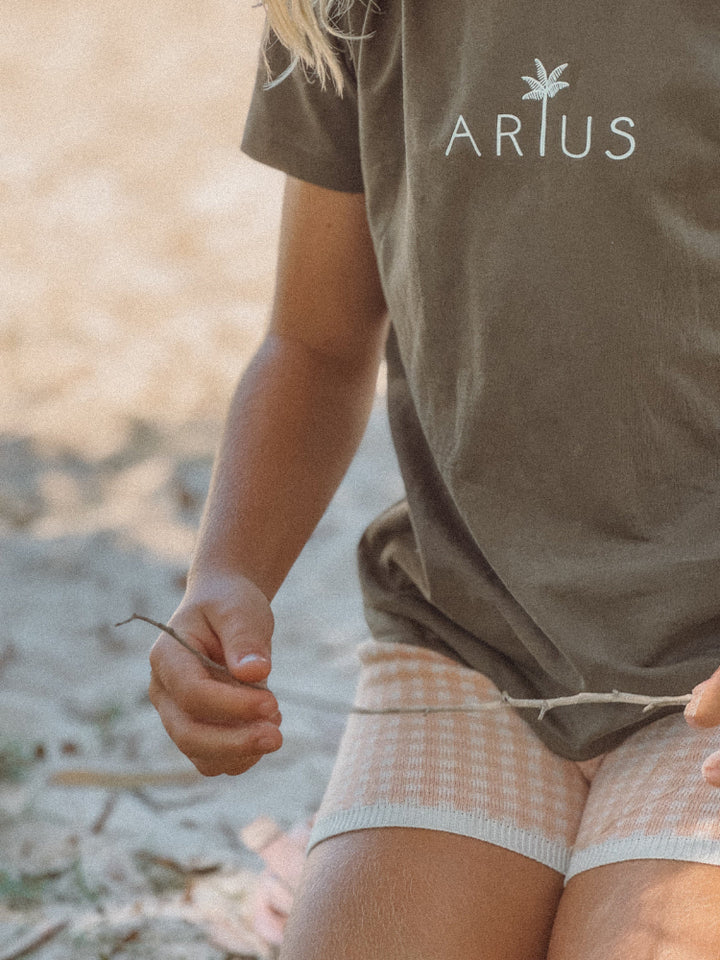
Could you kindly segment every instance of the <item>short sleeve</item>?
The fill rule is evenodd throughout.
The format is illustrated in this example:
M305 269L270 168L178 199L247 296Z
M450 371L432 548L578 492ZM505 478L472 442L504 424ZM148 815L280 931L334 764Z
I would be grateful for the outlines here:
M331 189L349 192L364 192L360 161L356 80L344 57L341 62L345 83L341 98L330 79L323 90L318 79L308 77L300 64L276 86L266 89L267 73L261 56L241 144L242 151L252 158L302 180ZM273 77L279 77L288 66L291 56L276 39L271 41L267 54Z

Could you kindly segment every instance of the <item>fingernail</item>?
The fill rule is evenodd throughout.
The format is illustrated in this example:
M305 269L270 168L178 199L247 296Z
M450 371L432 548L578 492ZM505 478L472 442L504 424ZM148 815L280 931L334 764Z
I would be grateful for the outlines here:
M261 664L271 664L268 658L258 654L249 654L242 657L237 663L238 667L243 667Z
M700 705L705 687L702 684L697 686L693 689L691 699L684 709L684 714L687 719L694 719Z
M280 745L275 738L265 737L259 740L257 744L257 750L262 753L266 753L273 752L279 749Z

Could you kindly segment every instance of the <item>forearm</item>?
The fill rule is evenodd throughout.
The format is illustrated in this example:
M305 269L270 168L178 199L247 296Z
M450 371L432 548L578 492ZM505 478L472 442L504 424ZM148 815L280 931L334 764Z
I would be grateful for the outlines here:
M252 580L271 600L320 519L354 455L365 428L373 400L383 338L378 336L376 345L351 363L307 347L302 341L271 333L265 340L241 380L233 398L217 458L190 575L190 582L208 573L225 572L238 573Z

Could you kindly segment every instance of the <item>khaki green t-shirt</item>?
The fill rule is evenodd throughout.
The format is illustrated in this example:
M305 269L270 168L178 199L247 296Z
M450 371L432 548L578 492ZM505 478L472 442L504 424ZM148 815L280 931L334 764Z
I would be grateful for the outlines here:
M586 690L671 695L686 693L720 664L720 5L711 0L597 0L592 4L562 0L392 0L369 4L356 0L348 25L366 38L344 45L344 97L295 71L275 88L263 90L261 70L243 140L247 154L305 180L337 190L364 191L373 241L392 324L387 351L391 428L408 497L372 523L360 545L360 569L369 625L378 637L436 646L487 674L510 695L550 698ZM551 750L583 760L608 749L657 715L615 704L565 707L544 715L522 712ZM270 52L276 74L289 62L278 44Z

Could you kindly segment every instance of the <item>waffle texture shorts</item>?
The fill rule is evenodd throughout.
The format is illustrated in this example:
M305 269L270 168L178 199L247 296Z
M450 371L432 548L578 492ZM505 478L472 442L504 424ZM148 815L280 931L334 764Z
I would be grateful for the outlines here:
M333 835L366 828L409 827L446 831L486 841L534 859L563 874L566 878L601 865L633 859L672 859L720 865L720 789L705 784L700 769L704 758L720 746L720 731L692 731L680 713L658 719L635 733L617 748L589 761L571 761L551 753L514 709L504 704L495 709L482 711L350 714L336 763L310 838L310 847ZM362 668L355 706L373 710L421 707L446 707L501 699L498 689L483 675L433 651L405 644L367 640L359 648Z

